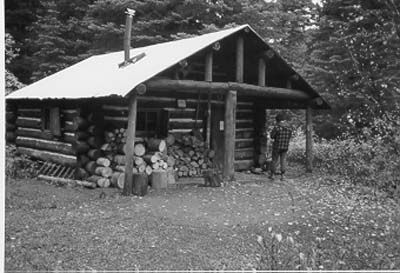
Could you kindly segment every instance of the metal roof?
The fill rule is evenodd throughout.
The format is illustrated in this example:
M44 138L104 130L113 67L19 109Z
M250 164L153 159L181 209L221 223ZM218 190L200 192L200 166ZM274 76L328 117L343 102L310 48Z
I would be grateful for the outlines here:
M247 27L256 33L249 25L243 25L238 27L207 34L195 37L138 48L131 49L130 56L134 56L145 52L145 57L134 63L119 69L119 64L123 62L124 58L124 51L117 52L93 56L14 92L5 97L8 99L73 99L103 97L114 95L121 96L125 96L134 88L139 84L147 80L184 59L222 39Z

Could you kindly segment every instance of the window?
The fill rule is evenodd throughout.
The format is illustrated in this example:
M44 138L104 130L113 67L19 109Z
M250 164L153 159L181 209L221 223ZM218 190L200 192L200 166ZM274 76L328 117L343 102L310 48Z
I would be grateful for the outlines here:
M136 129L138 133L138 134L142 135L151 136L158 135L159 131L159 111L152 109L142 109L138 111L137 116L137 122Z
M57 136L61 136L60 117L60 112L59 107L47 107L43 109L42 116L42 130L50 132L52 135Z

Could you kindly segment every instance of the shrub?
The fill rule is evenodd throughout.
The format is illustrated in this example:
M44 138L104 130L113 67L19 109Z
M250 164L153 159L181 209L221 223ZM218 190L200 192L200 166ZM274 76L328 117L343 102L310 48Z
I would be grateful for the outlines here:
M313 161L314 167L328 174L337 174L345 176L351 182L367 186L371 186L377 189L383 190L393 195L399 196L400 192L400 128L394 128L389 132L383 135L374 135L371 129L365 128L361 137L347 136L346 138L327 141L327 140L314 138ZM294 137L291 144L288 155L288 160L299 163L305 163L305 137L303 132L297 132Z
M32 160L28 156L19 154L14 145L6 145L6 164L5 168L6 172L6 178L31 178L37 175L38 168L38 163Z

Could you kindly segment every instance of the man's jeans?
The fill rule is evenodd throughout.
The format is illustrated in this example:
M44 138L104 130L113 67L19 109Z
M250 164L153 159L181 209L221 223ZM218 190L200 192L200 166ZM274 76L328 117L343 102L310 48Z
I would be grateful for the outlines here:
M288 150L282 150L274 149L272 152L272 158L271 173L272 175L276 174L276 170L278 165L279 158L280 160L281 174L284 174L286 170L286 158Z

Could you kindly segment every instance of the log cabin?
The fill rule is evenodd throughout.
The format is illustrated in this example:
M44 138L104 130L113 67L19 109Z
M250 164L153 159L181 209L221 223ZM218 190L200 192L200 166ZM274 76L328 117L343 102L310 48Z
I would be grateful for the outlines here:
M312 171L312 109L329 109L329 104L248 25L244 25L195 37L137 48L130 48L132 16L128 14L123 51L93 56L21 89L7 96L7 135L10 140L14 140L19 151L32 157L64 167L97 171L91 162L100 156L99 147L103 145L105 132L124 128L125 143L123 150L125 157L124 181L130 188L133 173L135 141L142 138L166 138L170 135L175 135L199 132L207 149L213 150L213 166L218 166L225 180L232 180L236 171L247 170L259 163L263 153L266 109L304 109L306 117L306 170Z

